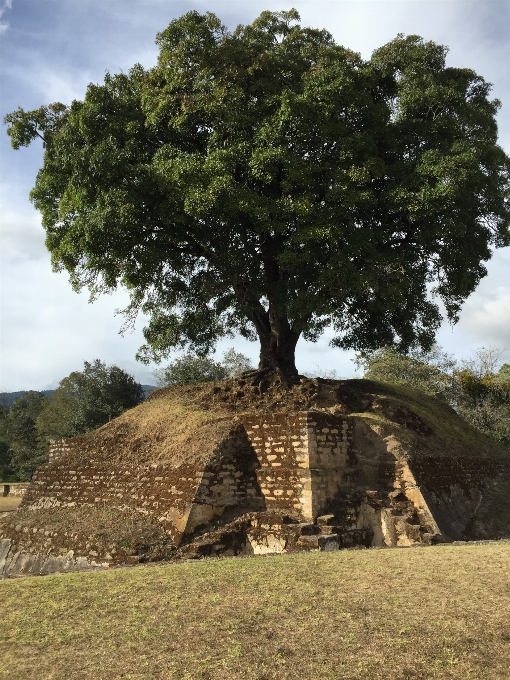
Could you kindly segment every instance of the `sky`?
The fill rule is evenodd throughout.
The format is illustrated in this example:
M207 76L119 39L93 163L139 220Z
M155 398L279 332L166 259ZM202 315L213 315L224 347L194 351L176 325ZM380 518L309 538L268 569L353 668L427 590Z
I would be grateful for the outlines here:
M229 29L252 22L262 11L298 9L302 25L328 29L338 43L360 52L364 58L400 33L417 35L449 46L448 65L472 68L493 84L493 95L503 102L498 119L501 145L510 154L510 0L250 0L210 0L206 2L164 0L0 0L0 118L20 106L27 110L57 101L67 104L83 98L88 82L101 83L106 72L126 71L137 62L148 68L157 62L156 35L172 20L191 10L214 12ZM83 361L97 359L120 366L143 383L154 384L153 367L136 362L135 353L143 341L144 318L139 318L134 331L119 335L123 320L116 312L127 305L127 294L122 290L89 304L87 293L73 293L65 273L52 273L39 216L27 198L42 162L42 147L37 143L14 152L3 127L0 132L0 391L53 389L69 372L83 369ZM457 326L442 325L437 338L440 346L460 360L481 347L497 347L506 352L503 359L510 360L510 247L496 251L488 265L488 274L465 303ZM354 353L328 347L333 333L326 333L316 345L300 339L295 357L299 372L318 374L335 369L339 378L355 375ZM217 347L218 360L229 346L249 356L256 365L258 358L258 345L239 338L222 340Z

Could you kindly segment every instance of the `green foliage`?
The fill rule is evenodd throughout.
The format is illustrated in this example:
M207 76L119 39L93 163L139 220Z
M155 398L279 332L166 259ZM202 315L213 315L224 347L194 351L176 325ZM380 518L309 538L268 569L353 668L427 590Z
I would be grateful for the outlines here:
M51 399L47 403L45 407L38 416L36 424L39 434L47 440L64 438L74 436L74 431L72 424L74 415L79 410L80 402L79 398L63 389L59 387L54 392Z
M11 451L9 445L9 438L7 430L8 418L9 410L7 406L0 404L0 482L19 481L12 467L11 460Z
M502 353L492 348L478 350L470 360L464 361L460 365L435 345L429 353L416 351L406 355L400 354L391 348L384 348L375 352L357 357L357 364L364 367L364 378L395 384L404 385L439 398L453 406L458 413L478 429L510 447L510 375L507 369L508 364L504 364L496 371Z
M84 371L72 373L61 381L51 400L40 414L37 421L37 426L41 435L48 439L74 436L84 434L97 428L123 413L126 409L134 407L143 401L144 396L142 386L131 376L115 365L109 366L97 359L91 363L84 361Z
M497 371L501 353L493 348L481 348L470 361L464 361L461 368L456 375L456 380L459 387L456 408L459 413L482 431L493 436L510 448L510 375L507 370L508 364L503 364Z
M154 372L160 387L176 384L190 384L221 380L228 377L235 377L248 370L253 368L248 357L230 348L223 356L223 362L217 362L207 356L200 356L188 353L172 362L165 368L159 369Z
M157 66L146 71L138 64L125 74L106 75L103 85L90 84L83 101L8 114L5 119L15 149L40 136L44 144L44 163L30 197L41 212L55 271L66 269L76 290L88 285L93 296L122 284L130 292L129 320L141 309L150 319L139 358L160 360L174 347L207 354L218 338L238 333L261 341L261 363L295 374L294 351L299 336L315 341L329 324L337 331L332 345L364 351L386 346L430 348L441 319L439 306L427 296L431 284L454 322L462 304L485 274L491 248L510 244L509 159L497 144L496 115L500 102L489 99L490 85L470 69L446 67L446 48L415 36L399 37L374 52L370 60L336 44L328 31L300 27L296 10L288 12L264 12L251 24L229 32L213 14L193 11L175 20L156 38L160 51Z
M198 356L192 353L188 353L180 357L169 363L167 367L154 371L158 386L163 387L175 384L190 384L220 380L226 377L226 370L221 364L206 356Z
M486 376L481 379L462 372L458 377L460 387L456 410L467 420L481 431L492 436L510 448L510 380L508 379L503 383L495 380L493 376Z
M510 378L510 364L504 363L499 369L498 373L498 377L504 379Z
M454 359L442 351L440 347L434 345L429 351L415 350L405 354L399 353L393 348L386 347L363 355L357 355L356 361L357 367L364 367L364 377L368 379L396 384L404 385L450 402L455 392L455 383L453 374L456 364Z
M238 377L243 373L254 369L253 365L248 357L239 352L236 352L234 348L231 348L223 353L223 359L221 363L224 368L226 373L226 377Z
M48 449L47 444L40 436L36 426L37 419L47 402L46 398L38 392L29 392L23 397L14 401L6 416L6 431L9 449L5 453L8 465L8 470L18 481L26 481L30 480L36 468L48 461Z

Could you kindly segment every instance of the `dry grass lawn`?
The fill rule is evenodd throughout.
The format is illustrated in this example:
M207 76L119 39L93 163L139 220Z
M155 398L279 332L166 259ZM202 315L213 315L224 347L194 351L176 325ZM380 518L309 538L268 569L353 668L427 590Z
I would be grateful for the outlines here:
M2 614L0 618L0 677L21 680L30 678L73 680L130 679L229 680L233 678L327 680L335 679L406 680L449 678L468 680L508 680L510 676L510 542L492 544L385 550L347 551L184 563L8 580L0 583Z
M0 495L0 512L4 512L16 510L21 502L22 498L21 496L9 496L11 495L5 497Z

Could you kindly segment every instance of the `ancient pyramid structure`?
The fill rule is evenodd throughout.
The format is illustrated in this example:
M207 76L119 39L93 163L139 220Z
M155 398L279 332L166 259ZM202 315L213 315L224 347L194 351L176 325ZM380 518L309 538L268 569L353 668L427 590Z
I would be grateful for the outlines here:
M147 401L89 435L52 443L50 462L37 471L18 511L0 522L0 572L3 576L89 568L157 559L185 559L214 555L247 555L356 547L382 547L423 545L460 540L510 538L510 452L472 428L447 406L412 390L361 380L340 381L305 378L287 393L258 376L196 386L174 387L154 393Z

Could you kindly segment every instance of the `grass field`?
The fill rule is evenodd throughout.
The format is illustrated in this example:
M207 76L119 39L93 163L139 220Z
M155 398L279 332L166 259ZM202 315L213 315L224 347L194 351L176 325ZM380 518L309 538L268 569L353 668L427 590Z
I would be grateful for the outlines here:
M356 679L411 680L434 678L456 678L464 680L510 679L510 543L478 544L407 549L348 551L223 560L118 569L111 571L26 578L0 582L1 615L0 620L0 677L22 680L30 678L67 680L136 679L148 678L189 680L246 678L251 679Z
M12 511L17 509L22 499L22 496L8 496L4 497L0 495L0 512Z

